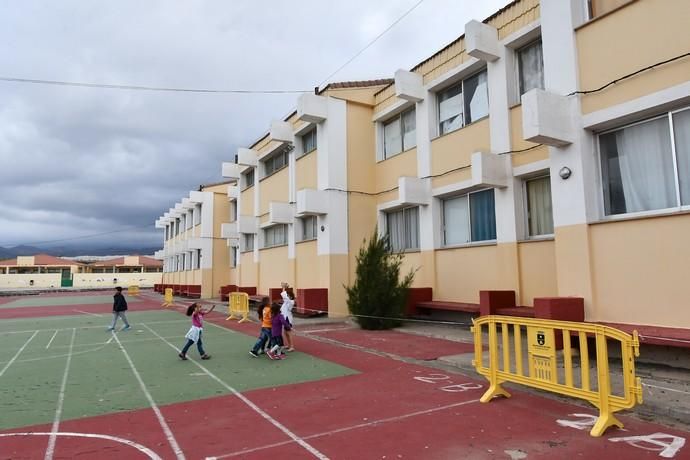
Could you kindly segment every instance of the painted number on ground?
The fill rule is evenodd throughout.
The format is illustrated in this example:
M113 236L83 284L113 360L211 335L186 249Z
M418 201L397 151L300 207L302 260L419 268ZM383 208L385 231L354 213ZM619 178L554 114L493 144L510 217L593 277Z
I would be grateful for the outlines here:
M648 435L629 436L608 438L608 441L616 443L624 442L631 446L650 451L659 452L659 457L669 458L673 458L685 444L685 438L658 432ZM580 430L587 430L594 426L598 417L596 415L576 413L568 415L571 417L577 417L579 420L557 420L557 424L564 427L574 428Z
M438 389L448 392L462 392L470 390L482 389L482 384L472 382L455 384L450 380L450 376L443 374L433 373L426 376L415 376L414 379L425 383L451 383Z

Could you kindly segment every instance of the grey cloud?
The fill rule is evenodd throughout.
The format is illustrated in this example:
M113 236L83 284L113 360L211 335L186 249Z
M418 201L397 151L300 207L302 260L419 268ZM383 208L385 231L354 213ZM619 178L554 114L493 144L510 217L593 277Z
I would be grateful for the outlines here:
M153 227L154 220L201 183L220 180L221 161L231 161L237 147L248 145L267 131L271 120L287 115L295 105L297 95L212 95L113 90L0 83L0 245L28 243L109 231L131 226L149 227L85 241L161 244L162 236ZM350 0L351 2L234 0L230 3L198 0L185 2L120 0L116 2L84 2L80 0L49 2L29 0L5 5L0 20L0 68L5 76L151 86L227 89L311 89L415 2ZM331 81L390 77L397 68L410 67L461 34L466 20L485 17L508 1L433 0L424 3Z

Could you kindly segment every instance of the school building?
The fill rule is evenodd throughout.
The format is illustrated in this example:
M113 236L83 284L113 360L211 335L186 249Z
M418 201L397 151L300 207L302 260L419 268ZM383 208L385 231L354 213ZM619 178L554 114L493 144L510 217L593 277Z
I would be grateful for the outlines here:
M0 288L12 289L17 288L50 288L67 287L90 288L124 286L136 285L140 287L150 287L160 282L162 275L162 263L158 260L143 256L127 256L91 263L85 263L63 258L56 257L44 254L29 256L19 256L15 258L0 261Z
M445 309L478 312L484 302L529 316L537 304L551 309L576 304L567 299L579 298L586 321L653 326L658 336L679 337L690 332L690 310L687 306L690 246L684 243L690 228L690 36L686 32L690 4L684 0L516 0L483 21L469 21L462 36L411 69L397 71L391 80L333 83L316 93L300 96L295 113L271 124L269 133L237 153L235 162L223 164L222 173L233 183L227 186L230 219L215 223L230 246L227 262L209 264L231 288L268 294L284 280L297 287L298 306L341 314L347 313L344 285L353 283L357 250L376 228L389 235L393 250L405 252L405 269L417 269L412 297L421 309ZM168 235L176 220L164 226ZM479 291L491 291L482 300Z
M227 241L221 237L221 226L230 219L230 204L228 198L229 182L201 185L198 190L192 191L156 220L155 227L163 229L164 241L163 249L156 252L153 257L163 261L163 272L160 284L174 289L176 295L210 298L218 295L220 287L228 283L230 267L229 262L230 255Z

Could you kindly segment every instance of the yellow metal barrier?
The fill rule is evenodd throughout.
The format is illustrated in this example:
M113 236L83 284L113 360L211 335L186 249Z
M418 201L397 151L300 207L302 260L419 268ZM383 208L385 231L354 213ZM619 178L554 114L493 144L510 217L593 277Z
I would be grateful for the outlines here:
M241 292L233 292L229 293L228 308L228 312L229 316L225 320L235 319L239 319L238 324L247 321L251 321L248 316L249 314L249 297L247 293Z
M589 433L593 436L601 436L607 428L614 425L620 427L624 425L612 414L621 410L631 408L637 403L642 403L642 390L640 378L635 376L635 366L634 357L639 356L639 344L637 330L631 335L607 326L585 323L500 316L485 316L473 321L475 356L473 364L478 372L489 380L490 386L481 399L484 404L499 395L510 397L509 393L501 386L505 382L512 382L585 400L599 409L599 418ZM622 364L622 395L612 394L608 355L607 340L620 342ZM594 336L596 346L596 390L591 387L587 336ZM580 353L580 374L574 374L571 335L578 336ZM562 340L563 352L563 371L559 372L557 365L556 340ZM483 331L488 331L489 365L483 365ZM523 357L527 359L529 373L525 376ZM527 340L525 349L523 337ZM500 353L503 358L499 364Z
M128 286L128 295L133 296L138 296L140 292L139 287L138 285L132 285Z
M173 306L173 289L171 288L166 288L164 294L164 301L162 305L164 307L168 307Z

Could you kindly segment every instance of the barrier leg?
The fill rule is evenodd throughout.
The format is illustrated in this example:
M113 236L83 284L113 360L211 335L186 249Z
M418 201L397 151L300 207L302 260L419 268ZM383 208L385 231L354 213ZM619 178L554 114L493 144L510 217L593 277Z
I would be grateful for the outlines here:
M497 396L503 396L507 398L511 396L501 385L498 379L497 371L498 367L498 346L496 328L496 324L492 322L489 325L489 351L490 355L489 370L490 368L489 377L490 386L480 399L480 402L487 403Z
M590 436L598 437L602 436L606 429L612 426L623 427L623 423L616 418L613 413L609 411L605 413L602 411L599 416L595 424L592 428L590 432Z
M606 429L612 426L623 427L623 423L618 420L613 414L614 410L611 407L609 398L611 394L607 345L605 333L597 330L596 339L597 371L598 375L599 406L600 414L597 421L590 432L590 436L599 437L604 433Z
M240 323L247 322L251 322L251 321L248 317L248 312L245 312L242 316L242 318L237 322Z

